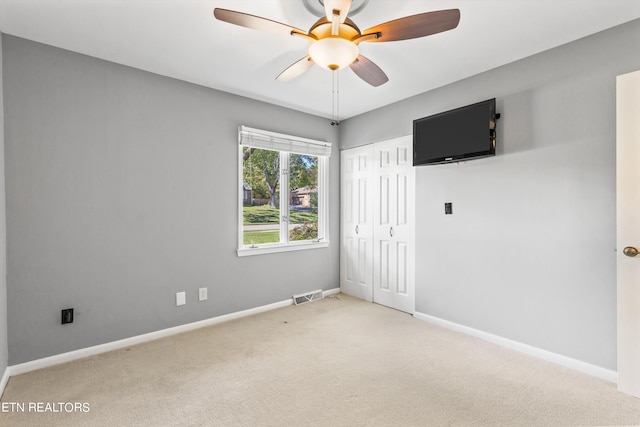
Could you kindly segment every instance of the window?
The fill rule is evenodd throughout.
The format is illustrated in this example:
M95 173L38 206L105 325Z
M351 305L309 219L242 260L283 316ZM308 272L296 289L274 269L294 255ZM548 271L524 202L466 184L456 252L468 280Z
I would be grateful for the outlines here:
M239 132L239 225L238 256L323 247L328 247L327 167L331 150L330 143L285 135L241 126Z

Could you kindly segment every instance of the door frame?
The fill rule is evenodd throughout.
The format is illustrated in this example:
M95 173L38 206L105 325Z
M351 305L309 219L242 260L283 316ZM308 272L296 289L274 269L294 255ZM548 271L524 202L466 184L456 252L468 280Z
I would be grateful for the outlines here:
M623 252L626 246L640 247L640 226L636 225L640 201L637 196L640 192L640 126L637 121L640 111L640 70L632 73L617 76L616 85L616 223L617 241L616 245L617 287L617 365L618 391L640 398L640 279L640 255L636 257L627 256Z

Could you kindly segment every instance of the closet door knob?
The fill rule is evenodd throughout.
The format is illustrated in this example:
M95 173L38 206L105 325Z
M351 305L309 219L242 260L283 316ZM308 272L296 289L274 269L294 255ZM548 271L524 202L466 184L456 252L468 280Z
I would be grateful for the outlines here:
M389 230L390 236L391 237L393 237L394 232L393 231L393 227L390 227L390 232Z
M359 227L357 224L355 228L355 233L358 234L359 232Z

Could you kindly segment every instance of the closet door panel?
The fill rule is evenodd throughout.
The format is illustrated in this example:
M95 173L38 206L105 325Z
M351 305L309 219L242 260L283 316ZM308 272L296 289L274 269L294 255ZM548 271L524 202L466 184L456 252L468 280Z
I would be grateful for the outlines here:
M373 174L373 152L370 146L341 151L341 241L340 286L342 292L368 301L373 301L373 247L372 234L373 206L372 202Z

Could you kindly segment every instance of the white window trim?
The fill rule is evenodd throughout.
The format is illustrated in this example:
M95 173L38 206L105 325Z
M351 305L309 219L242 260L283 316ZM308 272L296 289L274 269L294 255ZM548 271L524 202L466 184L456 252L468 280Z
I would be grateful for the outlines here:
M329 158L331 151L331 143L251 128L241 125L238 130L238 246L237 253L239 257L291 251L325 248L329 246L329 227L328 220L329 208L328 191L329 185L328 178ZM243 171L242 150L244 145L279 151L292 153L314 155L318 156L318 219L318 239L311 241L297 241L285 243L274 243L250 246L243 244ZM282 176L282 169L281 167L280 186L280 194L288 194L289 179ZM288 222L280 221L280 241L286 240L288 236ZM281 218L288 215L288 203L280 203Z

